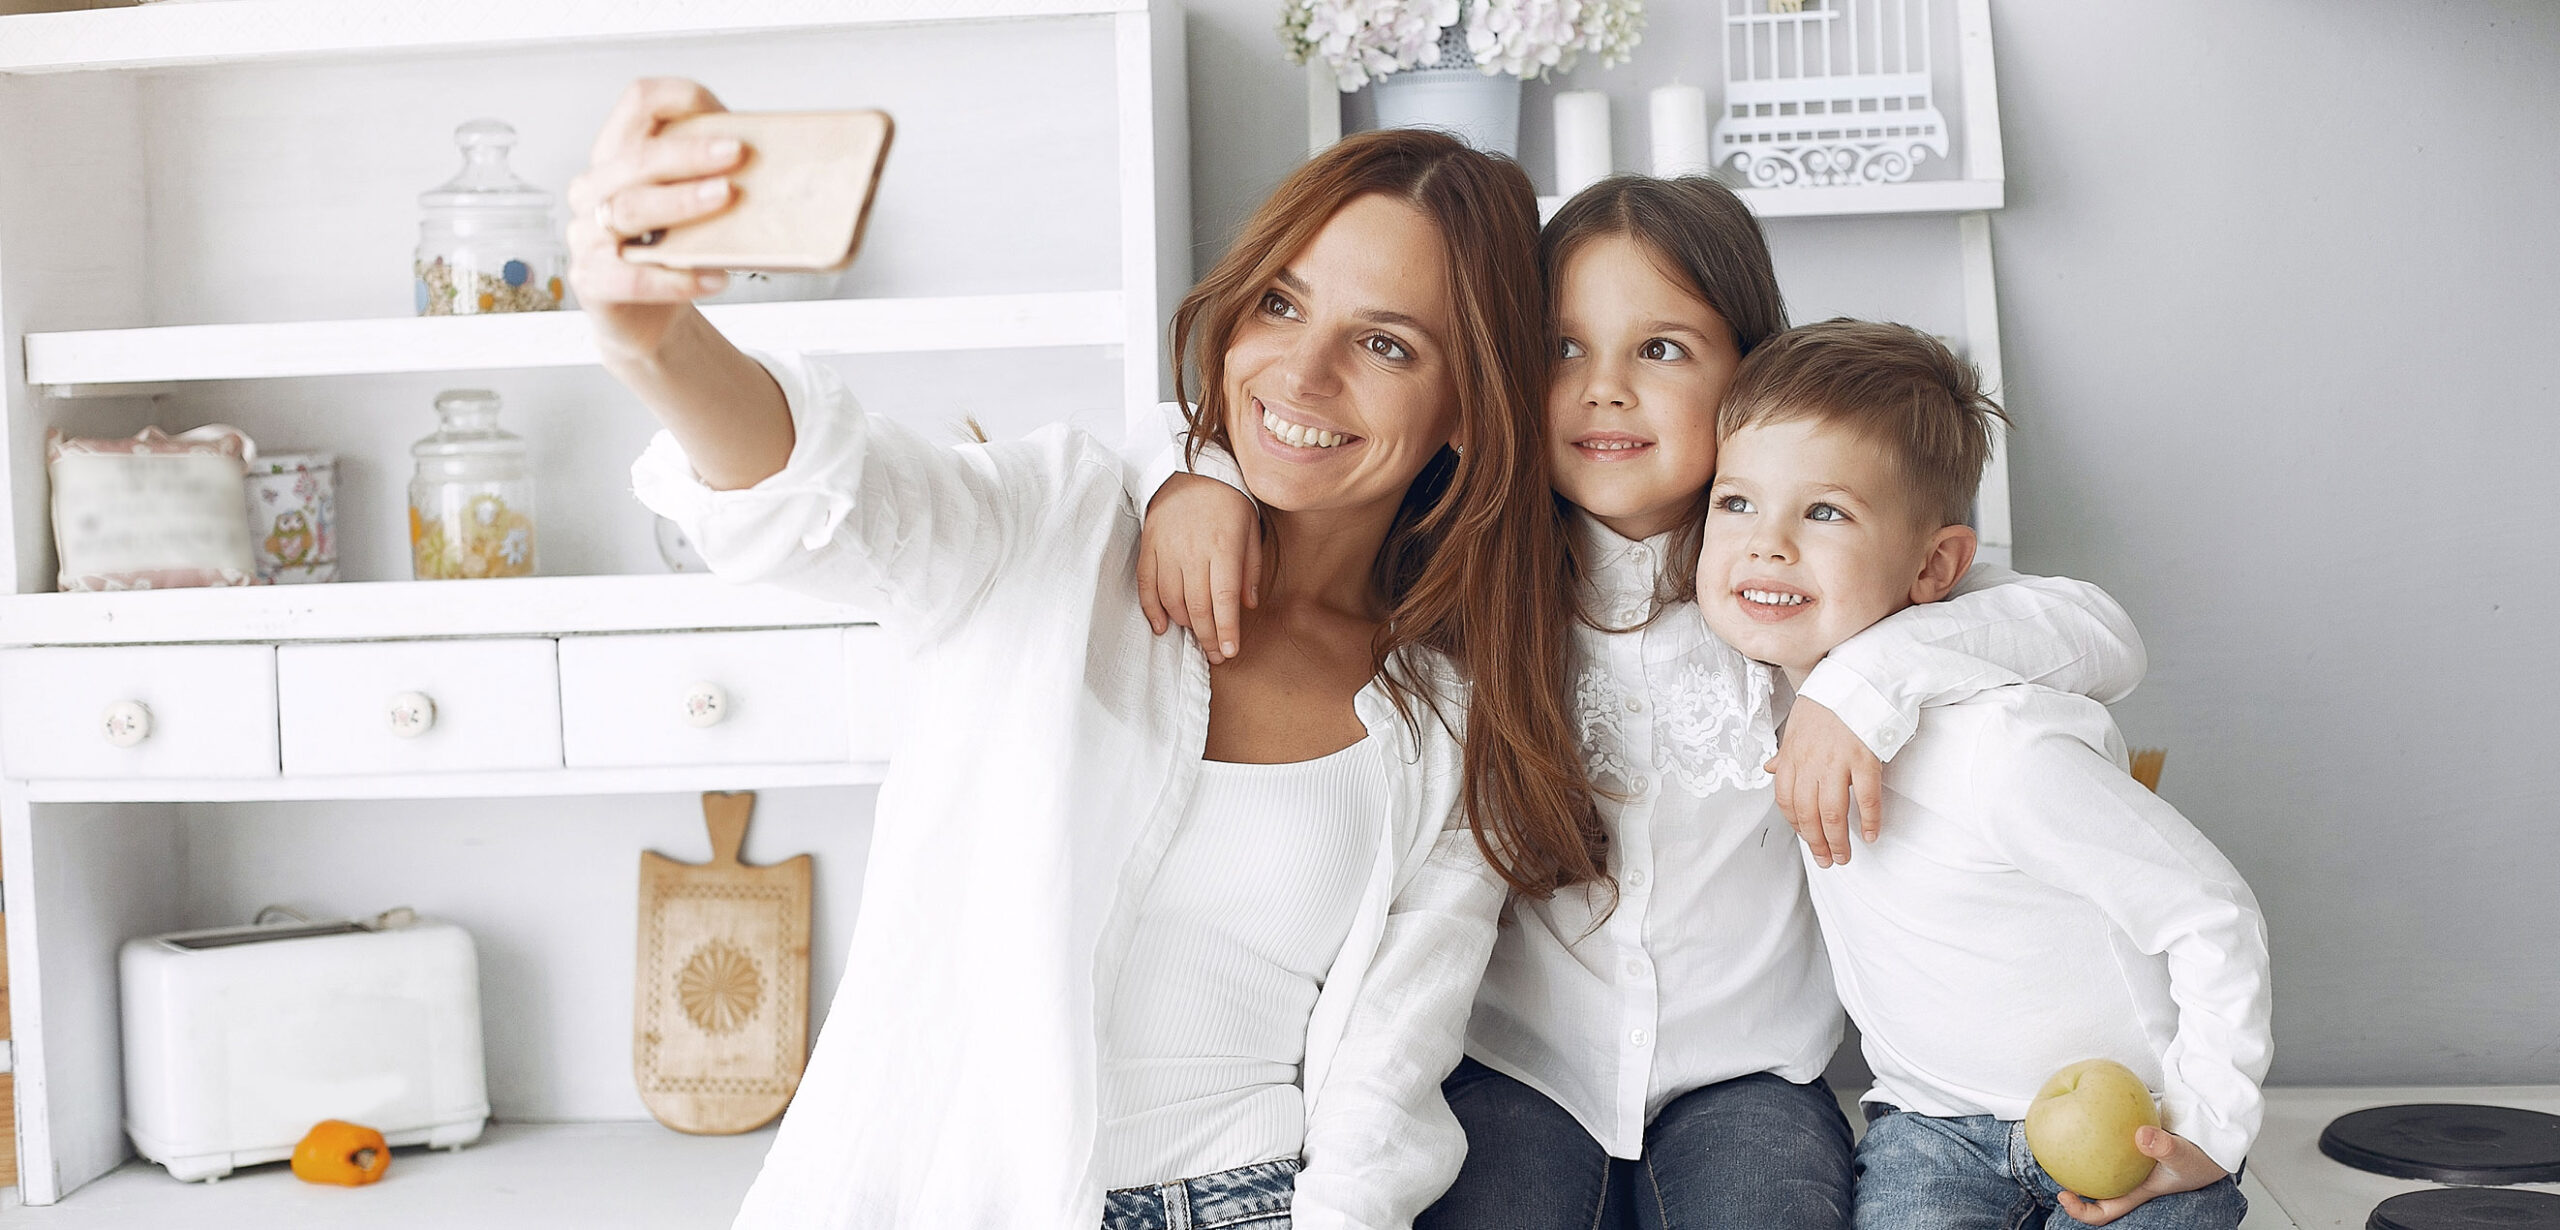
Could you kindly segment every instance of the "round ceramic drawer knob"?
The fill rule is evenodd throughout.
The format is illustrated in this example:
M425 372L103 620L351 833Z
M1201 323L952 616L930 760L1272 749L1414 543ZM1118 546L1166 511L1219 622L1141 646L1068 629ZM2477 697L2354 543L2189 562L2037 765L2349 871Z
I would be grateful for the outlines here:
M389 721L391 732L397 737L412 738L425 734L434 727L436 719L436 706L432 698L421 692L409 691L396 694L389 703Z
M116 702L107 707L103 716L103 729L107 741L116 748L131 748L147 740L151 730L151 715L149 709L139 701L125 700Z
M725 690L718 684L705 681L693 684L686 691L683 707L684 720L688 725L699 728L715 726L724 720L731 704Z

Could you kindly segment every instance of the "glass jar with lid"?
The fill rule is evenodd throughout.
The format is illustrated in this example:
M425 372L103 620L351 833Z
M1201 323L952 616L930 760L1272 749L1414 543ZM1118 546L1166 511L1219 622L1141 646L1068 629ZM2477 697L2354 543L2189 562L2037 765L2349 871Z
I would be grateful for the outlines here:
M442 392L434 402L442 421L437 431L411 446L416 465L409 492L414 577L420 580L528 576L535 568L534 489L524 440L498 426L501 399L490 390L467 389Z
M423 213L414 267L416 311L426 316L555 310L563 305L567 256L562 232L553 217L553 195L518 178L508 164L508 153L517 140L513 127L493 119L475 119L456 128L455 140L465 156L462 170L452 180L418 197Z

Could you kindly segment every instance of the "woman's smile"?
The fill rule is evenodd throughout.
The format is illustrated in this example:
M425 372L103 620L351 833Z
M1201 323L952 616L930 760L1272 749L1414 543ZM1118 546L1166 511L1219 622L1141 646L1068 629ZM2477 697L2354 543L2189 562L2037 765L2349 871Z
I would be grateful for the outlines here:
M1254 396L1250 401L1260 423L1258 434L1267 450L1286 460L1308 460L1333 454L1362 442L1362 437L1330 425L1318 418L1296 408L1282 409Z

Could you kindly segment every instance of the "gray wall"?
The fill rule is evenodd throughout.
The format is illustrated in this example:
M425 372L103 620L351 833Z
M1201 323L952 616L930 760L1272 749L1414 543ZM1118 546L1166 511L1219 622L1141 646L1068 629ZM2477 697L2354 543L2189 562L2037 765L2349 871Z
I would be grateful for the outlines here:
M2170 748L2163 791L2218 839L2259 891L2277 959L2278 1079L2295 1083L2560 1080L2560 565L2560 401L2551 364L2560 351L2560 7L2545 3L2208 5L2005 5L1995 15L2013 206L1995 221L2009 382L2028 425L2014 445L2019 557L2025 566L2086 576L2112 588L2146 631L2154 670L2119 716L2132 739Z
M2560 7L2543 1L2231 5L2155 0L2141 4L1996 3L1993 13L2011 206L1994 218L2009 399L2021 420L2012 459L2019 565L2102 582L2135 614L2152 650L2151 680L2117 712L2132 741L2170 749L2163 792L2217 839L2259 891L2275 945L2279 1083L2560 1082L2560 543L2560 388ZM1189 0L1195 235L1211 255L1303 149L1303 77L1277 55L1274 0ZM1770 228L1798 319L1848 310L1934 325L1947 303L1934 278L1951 221L1795 221ZM1641 167L1643 89L1710 69L1697 1L1657 2L1638 62L1564 83L1615 94L1620 165ZM1544 86L1527 103L1524 158L1545 189Z

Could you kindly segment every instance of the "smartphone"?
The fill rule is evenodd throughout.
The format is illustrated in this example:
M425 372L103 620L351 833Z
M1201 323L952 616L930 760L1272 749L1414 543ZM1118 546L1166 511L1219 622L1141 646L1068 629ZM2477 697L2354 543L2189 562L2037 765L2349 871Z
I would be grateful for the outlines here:
M814 272L834 271L849 264L858 249L895 126L884 111L790 113L716 112L683 117L664 126L660 135L694 138L734 137L745 147L742 163L728 174L736 190L730 207L710 217L627 241L620 250L625 260L674 268Z

